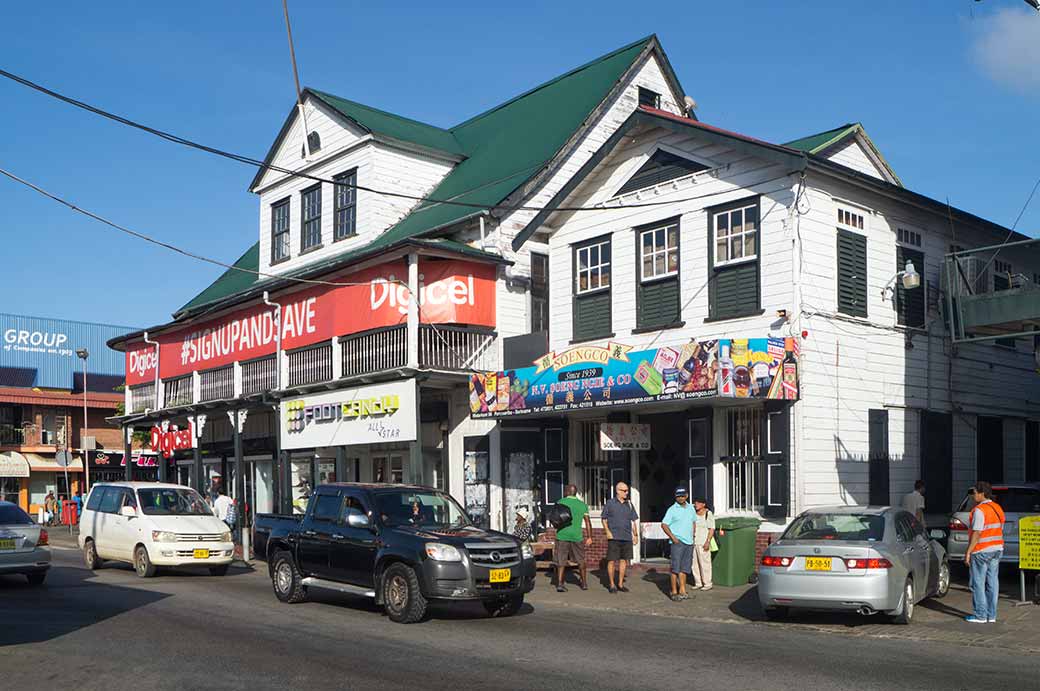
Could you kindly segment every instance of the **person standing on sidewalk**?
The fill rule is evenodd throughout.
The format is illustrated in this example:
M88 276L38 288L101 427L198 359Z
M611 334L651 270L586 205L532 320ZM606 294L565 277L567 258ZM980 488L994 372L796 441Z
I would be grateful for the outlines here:
M566 592L565 574L568 561L577 562L579 569L581 590L587 590L587 569L585 547L592 544L592 526L586 503L576 497L577 489L575 485L570 484L565 487L565 496L558 503L564 505L570 510L572 519L570 524L557 531L555 544L553 550L553 558L557 574L556 592Z
M633 545L638 545L638 515L629 499L630 489L626 483L618 482L615 489L615 497L607 500L601 513L601 517L608 542L606 558L610 593L630 592L624 583L627 566L633 555ZM617 579L615 582L615 569L617 573Z
M999 565L1003 552L1003 530L1005 519L1004 511L993 499L992 487L989 482L979 481L971 490L976 506L971 510L969 541L964 560L966 565L970 566L970 578L974 613L965 620L971 623L995 623L999 589Z
M675 491L675 502L666 512L661 524L662 529L672 542L670 548L671 562L670 585L672 602L689 599L686 589L687 577L692 574L692 564L694 549L694 525L697 511L688 502L688 490L684 487L678 487Z
M925 491L925 483L921 480L917 480L914 486L914 490L904 495L901 502L902 508L916 517L923 527L925 523L924 517L925 501L924 495Z
M712 577L712 552L711 548L716 528L714 515L707 507L707 501L702 497L694 498L695 517L693 560L692 568L695 587L703 591L711 590L713 586Z

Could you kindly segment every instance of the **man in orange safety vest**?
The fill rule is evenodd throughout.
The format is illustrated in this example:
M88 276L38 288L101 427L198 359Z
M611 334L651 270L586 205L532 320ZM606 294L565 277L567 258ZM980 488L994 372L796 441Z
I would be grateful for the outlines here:
M974 613L965 619L971 623L995 623L999 583L999 565L1003 552L1003 531L1005 519L1004 511L993 499L992 488L989 482L979 481L970 489L976 506L971 510L969 542L965 557L965 564L970 566L970 573L973 609Z

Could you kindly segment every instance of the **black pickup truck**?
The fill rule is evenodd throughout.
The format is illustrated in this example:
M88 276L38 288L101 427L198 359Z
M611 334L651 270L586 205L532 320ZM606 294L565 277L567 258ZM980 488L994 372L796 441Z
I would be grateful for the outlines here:
M306 600L308 587L326 588L375 598L393 622L410 623L423 619L429 600L456 601L481 600L491 616L507 616L517 612L534 586L535 562L530 546L509 535L473 526L461 506L447 494L427 487L393 484L332 483L317 487L310 498L305 516L258 514L253 527L256 558L267 561L276 597L283 602L294 603Z

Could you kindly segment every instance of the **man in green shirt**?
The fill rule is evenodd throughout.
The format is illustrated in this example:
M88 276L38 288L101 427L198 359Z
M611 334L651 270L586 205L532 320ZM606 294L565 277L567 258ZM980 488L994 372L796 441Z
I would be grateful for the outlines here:
M558 503L567 507L571 511L572 520L570 524L557 531L553 555L557 573L557 592L567 591L564 581L566 568L569 560L577 562L580 573L580 588L587 591L587 567L585 555L585 546L592 544L592 528L587 504L576 497L577 489L575 485L570 484L565 487L565 496ZM583 536L583 523L586 532Z

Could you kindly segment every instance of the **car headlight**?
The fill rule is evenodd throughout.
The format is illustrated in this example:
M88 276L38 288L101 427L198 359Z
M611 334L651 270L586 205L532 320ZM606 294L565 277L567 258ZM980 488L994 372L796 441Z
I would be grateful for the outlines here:
M425 550L428 558L439 561L452 562L462 561L462 555L456 547L439 543L427 543Z
M521 543L521 553L523 559L529 559L533 558L533 550L530 544L526 542Z
M169 531L153 531L151 532L153 542L177 542L177 534Z
M224 542L231 542L232 540L232 535L230 531L225 531L225 532L221 534L221 541Z

